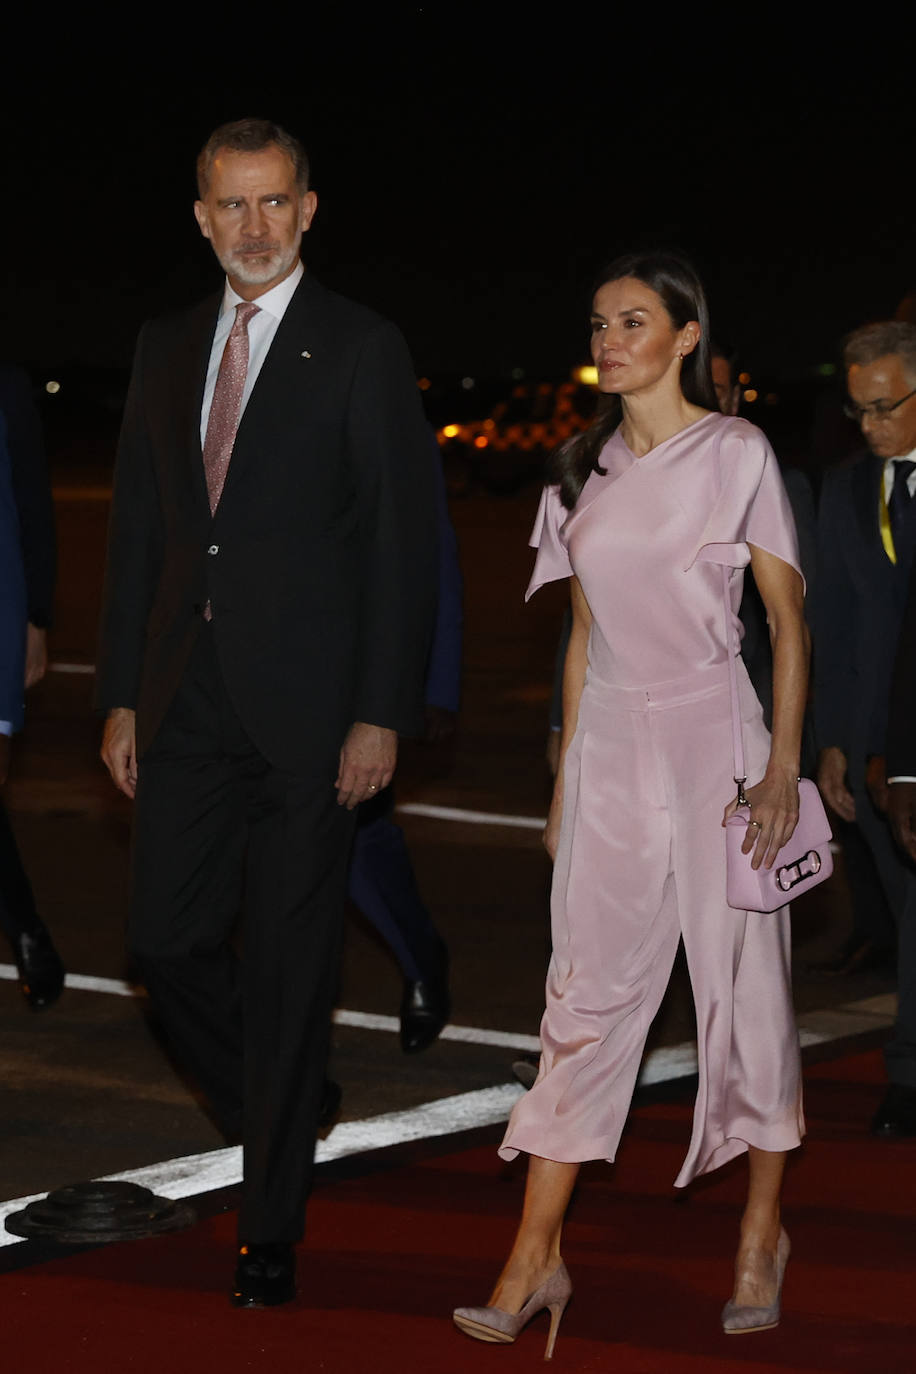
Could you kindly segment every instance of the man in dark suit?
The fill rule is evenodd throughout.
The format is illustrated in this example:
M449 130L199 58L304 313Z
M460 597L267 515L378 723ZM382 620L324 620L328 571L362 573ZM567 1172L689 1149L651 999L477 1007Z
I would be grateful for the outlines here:
M337 971L354 808L391 782L399 733L421 728L423 676L435 598L435 520L426 428L408 352L395 326L323 288L302 269L298 249L317 207L302 144L267 120L243 120L216 130L198 158L197 222L228 275L223 293L188 312L147 323L140 336L118 453L98 673L99 704L108 711L102 754L116 784L136 800L129 941L167 1034L205 1089L227 1133L243 1135L244 1173L234 1305L274 1305L294 1296L294 1245L302 1235ZM241 909L243 956L238 963L228 936Z
M56 567L56 542L53 503L40 422L27 376L20 368L0 364L0 411L6 424L13 498L25 577L27 614L24 686L26 690L42 679L47 667L47 629L51 621ZM37 913L33 891L21 860L7 813L0 799L0 928L12 945L23 993L33 1010L42 1010L55 1003L63 988L65 969L46 927Z
M19 539L19 528L13 490L5 419L0 411L0 785L6 782L9 767L11 735L22 725L23 709L26 615L25 581Z
M815 610L815 716L819 747L818 781L826 801L843 820L854 822L871 851L887 901L899 929L914 895L915 873L895 844L886 820L887 796L885 753L890 682L916 542L916 326L894 321L867 326L849 336L844 350L850 413L859 421L869 450L825 476L819 517L818 588ZM898 1056L889 1046L887 1060L891 1087L872 1123L877 1135L910 1134L916 1119L900 1117L896 1083L916 1085L916 1061Z
M888 813L893 833L911 868L911 873L916 874L916 563L915 559L892 682L887 741ZM916 1137L916 882L910 881L909 900L900 924L898 952L898 1014L895 1035L886 1052L891 1069L891 1089L894 1098L892 1115L897 1125L897 1133Z

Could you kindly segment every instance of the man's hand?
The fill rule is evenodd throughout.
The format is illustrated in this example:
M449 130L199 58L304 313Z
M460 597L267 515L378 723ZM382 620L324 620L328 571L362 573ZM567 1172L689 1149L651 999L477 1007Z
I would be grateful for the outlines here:
M349 730L340 753L339 773L335 782L338 803L351 810L357 805L375 795L390 784L394 773L397 755L397 735L396 731L356 721Z
M105 723L101 751L101 757L116 786L132 800L135 796L137 781L137 770L134 710L127 708L116 708L110 711Z
M912 861L916 864L916 782L893 782L888 787L888 818L896 840Z
M888 787L886 775L886 763L884 755L873 755L867 760L866 771L866 786L873 804L880 813L886 813L888 806Z
M829 747L822 750L818 761L817 782L825 801L840 818L849 822L855 822L855 801L845 782L847 763L846 757L842 750L837 747Z
M11 752L11 744L10 737L5 734L0 734L0 787L6 782L8 776Z
M48 666L47 631L28 622L27 628L24 687L28 689L35 685L45 676Z

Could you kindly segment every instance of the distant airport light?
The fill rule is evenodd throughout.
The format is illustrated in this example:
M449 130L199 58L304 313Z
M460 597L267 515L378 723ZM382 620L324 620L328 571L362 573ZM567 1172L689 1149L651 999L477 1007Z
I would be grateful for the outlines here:
M418 386L423 392L430 388L431 383L429 378L423 377L418 380Z
M463 377L461 383L462 388L466 390L470 390L474 388L476 384L474 378L470 377Z
M582 385L597 386L598 382L598 375L597 368L593 365L585 365L574 370L572 375L575 381Z
M48 394L55 395L60 391L60 383L55 380L50 380L45 384L45 389Z
M522 380L525 375L525 370L520 367L514 367L511 372L511 376L513 380L518 381Z
M758 392L754 389L749 389L744 391L743 398L746 402L751 403L755 402L758 398Z
M751 380L751 375L747 372L741 372L738 377L738 381L743 387L749 384Z
M460 426L455 424L449 424L444 427L442 433L447 438L453 438L458 436L460 432Z
M822 377L827 378L834 376L837 370L835 363L827 362L818 366L816 370L818 375Z
M474 446L479 449L487 448L489 441L485 435L478 435L474 440Z

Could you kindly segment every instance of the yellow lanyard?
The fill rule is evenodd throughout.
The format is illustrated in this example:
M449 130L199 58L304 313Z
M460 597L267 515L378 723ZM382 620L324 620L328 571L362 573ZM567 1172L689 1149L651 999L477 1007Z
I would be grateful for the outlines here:
M879 485L879 525L881 537L885 552L890 561L896 565L897 557L891 527L888 502L885 491L884 471L882 467L881 478Z

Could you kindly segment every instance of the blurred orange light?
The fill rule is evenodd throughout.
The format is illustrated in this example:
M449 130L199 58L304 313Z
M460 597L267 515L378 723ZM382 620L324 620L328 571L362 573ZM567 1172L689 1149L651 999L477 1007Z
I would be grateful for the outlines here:
M489 441L485 435L478 435L474 441L474 446L479 449L487 448Z
M443 435L447 438L455 438L460 432L460 426L453 424L449 424L444 427L442 431Z
M738 380L741 385L747 385L751 380L751 375L747 372L741 372L738 377Z
M423 377L418 380L418 387L424 391L430 388L431 383L429 378Z
M751 403L755 402L758 398L758 392L753 389L744 390L743 398L746 402Z

